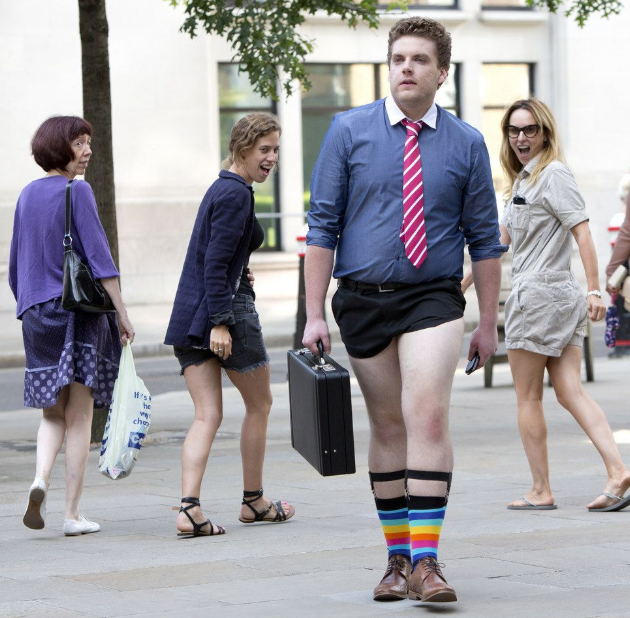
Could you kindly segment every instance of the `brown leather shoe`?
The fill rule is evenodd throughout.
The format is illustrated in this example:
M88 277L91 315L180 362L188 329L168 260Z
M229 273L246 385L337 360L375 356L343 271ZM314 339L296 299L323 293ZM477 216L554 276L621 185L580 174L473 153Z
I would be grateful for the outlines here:
M374 600L381 601L388 601L399 600L407 598L408 590L408 581L411 568L410 562L405 555L396 554L389 558L387 567L384 575L380 583L374 590Z
M446 581L441 571L441 566L433 556L428 556L421 559L417 564L409 579L409 587L408 598L414 600L421 600L427 602L453 602L458 600L455 591Z

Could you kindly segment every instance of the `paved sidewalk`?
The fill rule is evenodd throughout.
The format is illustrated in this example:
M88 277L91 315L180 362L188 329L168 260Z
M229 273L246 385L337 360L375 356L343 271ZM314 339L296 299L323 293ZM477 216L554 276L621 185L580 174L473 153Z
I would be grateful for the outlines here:
M263 262L252 260L256 278L255 287L257 293L256 306L259 313L267 347L292 347L296 325L298 282L298 270L295 262L275 262L267 255L259 256L253 255ZM128 305L128 312L136 331L136 339L134 345L134 355L138 357L165 354L172 355L172 348L162 345L172 308L172 302L163 304L139 305ZM24 366L24 354L21 330L21 322L15 319L15 314L11 311L0 311L0 368ZM467 294L468 303L466 313L467 328L471 331L478 321L478 311L475 293L471 288ZM330 300L336 288L333 280L329 288L327 314L333 340L340 341L339 334L330 309ZM0 280L0 284L9 285L4 281Z
M0 414L0 617L82 618L93 617L252 617L295 618L453 615L469 618L586 617L627 618L630 593L630 511L606 514L588 513L584 507L604 487L604 468L595 450L566 412L546 393L551 469L558 511L514 512L504 509L507 502L527 491L529 476L516 425L515 398L507 365L497 366L494 389L483 389L481 372L467 377L460 367L454 382L451 423L456 455L454 483L440 547L440 558L446 565L445 573L458 592L459 603L442 607L410 601L382 604L372 602L371 591L383 573L386 555L369 488L366 460L368 429L363 401L356 385L352 385L358 474L322 479L290 446L287 384L274 384L274 407L271 418L265 472L266 494L295 504L296 518L283 524L246 526L237 521L242 483L238 439L243 407L234 389L225 389L225 419L212 453L201 498L210 518L228 529L225 537L178 540L175 535L175 513L169 509L180 501L180 447L193 413L189 394L179 391L155 396L150 441L142 450L138 465L129 478L113 482L97 473L98 450L91 451L82 506L87 516L101 522L101 533L65 539L61 532L63 517L63 455L58 463L49 494L47 528L31 532L20 524L26 493L33 476L38 412L21 410ZM606 410L626 461L630 461L629 361L600 359L596 364L597 381L587 388Z

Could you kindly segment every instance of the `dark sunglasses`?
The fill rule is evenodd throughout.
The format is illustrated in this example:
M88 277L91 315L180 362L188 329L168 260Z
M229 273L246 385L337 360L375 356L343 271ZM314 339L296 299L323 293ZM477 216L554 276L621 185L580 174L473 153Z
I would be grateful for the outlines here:
M533 124L522 127L517 127L513 125L508 125L504 127L505 130L510 138L517 138L522 131L527 138L531 138L535 137L540 129L540 126L536 124Z

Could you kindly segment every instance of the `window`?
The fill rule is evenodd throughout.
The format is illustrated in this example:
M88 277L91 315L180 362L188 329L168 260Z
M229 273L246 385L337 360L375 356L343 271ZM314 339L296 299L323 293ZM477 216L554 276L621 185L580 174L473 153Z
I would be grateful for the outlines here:
M499 9L522 10L534 10L527 2L527 0L482 0L482 10L491 9Z
M505 182L499 161L499 157L502 138L502 131L500 123L505 110L514 100L527 97L534 92L533 71L534 65L525 63L515 64L501 63L491 64L483 64L481 91L483 106L482 131L489 151L492 169L493 179L497 192L501 192L505 186Z
M440 9L446 8L450 9L454 9L458 8L458 0L411 0L406 9L431 9L435 8ZM389 4L381 0L379 5L381 9L388 9Z
M222 161L227 157L229 140L232 127L241 118L248 113L255 111L262 111L276 113L275 105L271 99L264 99L254 92L246 73L238 74L238 64L219 64L220 148ZM265 240L261 250L279 250L281 246L279 219L276 215L280 209L278 171L264 183L255 185L256 214L265 232Z
M310 209L310 179L324 137L335 114L354 107L370 103L389 94L388 69L387 63L381 64L311 64L307 65L312 85L311 90L302 92L303 169L304 179L304 210ZM458 66L452 63L447 81L437 91L436 102L450 112L459 115Z

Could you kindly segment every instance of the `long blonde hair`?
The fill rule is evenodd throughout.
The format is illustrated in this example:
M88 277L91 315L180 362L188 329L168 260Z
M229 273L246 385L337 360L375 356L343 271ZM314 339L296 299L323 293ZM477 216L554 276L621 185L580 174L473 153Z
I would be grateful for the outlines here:
M508 180L508 185L505 190L504 196L508 201L512 196L512 187L523 166L517 157L511 146L507 131L512 113L520 108L530 112L541 129L544 141L539 161L529 180L530 184L535 184L541 172L554 160L565 161L558 130L553 114L547 105L533 96L526 99L517 100L508 107L501 121L501 127L503 136L500 154L500 162L503 170Z
M278 119L274 114L263 112L254 112L246 115L237 122L232 129L230 139L228 146L228 155L222 164L222 168L227 170L234 164L242 161L246 152L254 146L258 138L266 136L274 132L281 134L281 127Z

